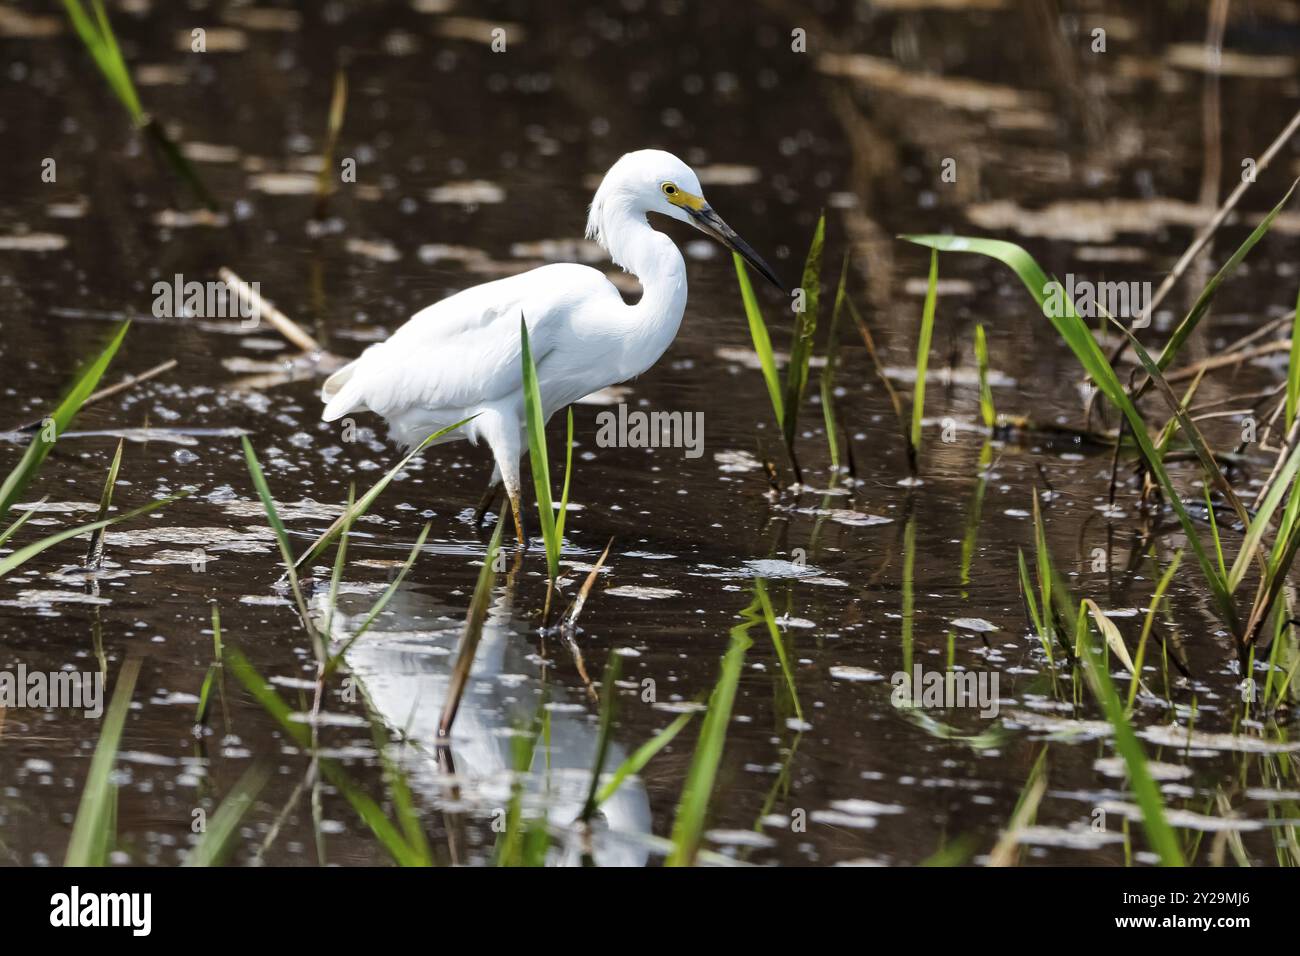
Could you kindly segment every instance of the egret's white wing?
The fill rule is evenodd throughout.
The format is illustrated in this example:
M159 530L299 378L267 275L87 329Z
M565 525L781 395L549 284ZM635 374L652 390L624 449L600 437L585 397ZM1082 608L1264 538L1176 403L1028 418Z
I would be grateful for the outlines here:
M520 315L525 316L535 363L540 367L547 356L563 342L575 310L611 296L620 303L617 292L599 271L577 264L555 264L467 289L418 312L386 341L370 347L360 358L329 378L321 393L327 405L322 417L328 422L362 408L390 417L410 409L464 409L501 399L521 390Z

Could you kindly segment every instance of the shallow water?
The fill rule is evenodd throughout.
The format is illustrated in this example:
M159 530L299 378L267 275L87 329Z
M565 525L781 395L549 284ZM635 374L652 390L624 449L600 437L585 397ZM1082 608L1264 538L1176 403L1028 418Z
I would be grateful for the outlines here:
M819 210L827 209L827 284L847 248L852 289L902 390L908 389L928 256L892 236L925 230L996 234L1024 243L1050 273L1157 284L1210 212L1200 204L1203 166L1217 158L1219 199L1237 184L1242 158L1258 156L1295 111L1296 4L1233 4L1219 88L1220 145L1206 152L1204 22L1185 5L1065 4L1065 14L1033 18L1011 3L824 5L825 11L770 0L735 18L718 4L306 4L301 15L140 2L114 6L112 15L144 101L176 131L224 211L215 224L133 132L84 52L57 15L34 3L0 17L0 363L8 429L41 419L75 370L122 317L135 324L105 383L172 358L179 365L160 377L85 410L25 499L48 497L24 534L92 520L119 432L126 431L116 503L124 508L190 488L193 494L150 516L109 529L105 568L93 581L79 571L84 541L67 542L0 582L0 670L95 670L100 646L111 676L128 656L144 661L120 755L117 863L176 864L193 840L194 810L210 812L251 765L271 768L232 855L241 864L385 863L390 859L338 791L326 787L320 841L300 790L311 762L229 673L209 727L195 730L194 706L212 655L210 604L219 604L226 643L239 649L294 707L308 711L315 663L245 467L238 436L246 432L300 550L336 517L352 482L366 488L397 460L379 423L361 415L358 442L317 421L319 379L268 326L154 315L152 286L177 274L204 282L228 265L340 355L354 355L418 308L467 285L556 258L603 261L578 239L598 176L625 150L658 144L689 161L714 207L788 278L797 275ZM681 334L663 360L625 391L632 408L704 414L703 450L603 448L595 442L601 405L575 406L574 507L566 525L566 598L611 537L615 542L577 636L588 672L624 654L610 768L710 690L754 579L766 582L793 667L801 721L761 625L748 651L712 805L706 847L722 857L762 864L917 863L956 843L981 863L1010 817L1041 748L1049 747L1047 790L1023 862L1150 862L1106 726L1089 702L1055 698L1017 583L1017 550L1033 558L1032 496L1042 498L1053 555L1078 595L1095 598L1133 648L1159 572L1133 551L1141 523L1134 487L1108 506L1110 453L1022 432L995 444L986 477L973 372L975 323L986 327L998 410L1042 423L1082 424L1079 368L1011 274L985 259L947 255L931 362L921 483L911 484L893 411L856 333L845 323L837 381L857 476L847 489L830 485L823 421L814 389L800 419L808 491L771 496L757 456L781 458L730 264L723 252L673 224L665 227L686 248L691 297ZM546 565L539 544L508 584L500 577L487 633L458 723L453 778L429 747L486 541L467 521L491 464L485 450L443 445L412 464L356 529L334 632L345 635L383 590L426 520L429 543L375 628L348 651L353 685L334 682L324 699L321 744L377 800L386 791L367 706L408 774L433 852L440 862L487 863L510 794L511 742L539 711L549 714L550 746L528 779L529 809L560 829L577 815L597 739L597 710L569 648L538 634ZM1284 824L1294 826L1300 779L1278 753L1242 752L1240 669L1232 638L1217 621L1190 554L1157 629L1187 671L1169 666L1172 714L1162 700L1139 704L1149 757L1197 861L1276 863ZM0 709L0 859L13 864L61 863L100 723L69 710ZM606 807L597 863L641 864L660 860L698 729L698 718ZM1199 359L1294 307L1297 218L1286 214L1223 290L1188 354ZM888 678L908 661L998 676L1000 719L970 709L899 710ZM309 225L335 61L347 51L350 100L337 155L357 159L358 182L340 185L326 223ZM1297 153L1286 147L1243 201L1243 213L1215 237L1216 266L1287 189ZM1285 363L1268 361L1206 379L1197 401L1225 400L1275 385ZM1195 267L1155 315L1159 331L1185 312L1209 274ZM787 303L759 289L776 347L787 348ZM1161 569L1183 543L1171 518L1155 542ZM1209 423L1219 447L1235 444L1236 418ZM188 31L209 28L208 53L189 53ZM1157 643L1146 682L1166 693ZM1272 458L1253 456L1244 480L1264 478ZM22 453L15 435L0 443L5 467ZM808 53L790 52L791 30L807 30ZM507 51L494 54L485 37L506 28ZM1090 31L1107 30L1107 52L1091 53ZM329 568L311 577L318 613ZM44 158L54 158L56 182L41 182Z

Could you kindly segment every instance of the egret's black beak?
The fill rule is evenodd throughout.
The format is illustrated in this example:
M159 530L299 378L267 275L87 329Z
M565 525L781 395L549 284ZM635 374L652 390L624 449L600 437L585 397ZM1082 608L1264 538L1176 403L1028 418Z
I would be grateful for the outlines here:
M711 206L706 203L696 209L684 207L691 217L693 225L738 254L760 274L785 294L789 291L758 253L721 219Z

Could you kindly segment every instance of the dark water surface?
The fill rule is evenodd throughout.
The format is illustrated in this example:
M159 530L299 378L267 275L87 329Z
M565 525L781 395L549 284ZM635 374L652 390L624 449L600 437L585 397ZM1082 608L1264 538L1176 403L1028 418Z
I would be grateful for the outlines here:
M700 172L711 203L781 272L796 277L820 210L827 209L827 284L852 250L851 289L890 367L912 367L928 256L892 237L926 230L998 235L1026 244L1050 273L1155 284L1299 105L1300 3L1232 3L1220 83L1204 67L1205 13L1197 3L111 3L111 13L143 100L171 128L222 205L221 218L199 216L192 197L132 129L58 7L34 3L0 5L0 379L10 428L40 417L123 317L136 320L106 382L175 358L175 370L89 408L59 443L26 499L48 497L26 536L92 519L119 429L158 429L127 440L115 502L123 508L192 488L191 497L109 531L106 567L92 584L80 569L84 541L67 542L0 582L0 670L94 670L101 643L111 678L130 656L144 665L123 739L117 863L177 864L193 840L195 810L210 812L254 762L271 768L239 834L233 862L312 865L318 859L308 798L309 759L228 673L210 726L196 731L194 706L212 655L211 602L220 605L226 642L307 711L316 668L234 431L246 430L300 549L327 526L356 484L367 488L395 462L395 451L370 415L356 423L374 432L345 442L337 424L321 424L318 375L285 373L296 351L264 324L153 316L153 283L214 279L223 265L248 279L340 356L355 355L417 309L468 285L555 259L605 260L578 241L599 175L625 150L657 145L678 154ZM802 716L798 720L771 640L753 629L709 819L706 847L759 864L917 863L962 840L980 862L1006 824L1043 746L1049 783L1024 862L1152 861L1108 736L1087 693L1055 697L1016 582L1018 549L1034 554L1029 513L1042 498L1053 553L1078 596L1094 597L1133 647L1160 571L1184 541L1170 529L1156 539L1159 567L1134 551L1141 525L1134 486L1108 508L1109 452L1029 435L994 444L982 469L972 330L988 331L998 411L1044 423L1082 424L1079 366L1011 274L986 259L948 255L943 260L920 484L909 484L894 412L858 338L842 328L839 410L852 444L857 480L832 493L817 390L803 411L804 493L772 497L755 455L781 456L728 255L677 224L663 226L687 251L691 296L680 336L658 364L626 391L633 408L704 413L704 450L603 448L595 442L600 407L579 405L566 596L607 541L615 540L582 618L579 645L596 678L611 649L625 654L611 767L710 690L754 578L762 576L789 649ZM385 791L366 700L387 726L439 861L487 863L509 795L512 739L546 701L551 724L549 759L535 762L530 802L567 824L580 808L596 743L597 715L569 649L536 633L545 589L540 541L507 589L503 575L453 748L460 787L453 798L429 748L485 542L467 520L491 466L485 449L445 446L419 460L386 492L350 547L335 636L356 627L427 520L430 542L380 622L348 654L355 684L335 680L325 695L321 744L377 800ZM1162 699L1138 703L1138 728L1184 727L1194 710L1195 736L1186 744L1147 738L1196 861L1246 859L1261 866L1291 857L1300 777L1283 754L1240 753L1242 665L1188 554L1171 588L1143 677L1165 697L1162 639L1191 676L1169 667L1170 708ZM0 861L61 863L100 724L68 710L0 709ZM1187 353L1192 360L1294 309L1298 218L1287 212L1232 279ZM598 842L598 861L636 864L660 860L700 722L698 718L604 809L611 834ZM911 660L928 669L956 666L999 676L1000 720L970 709L903 711L891 705L889 676ZM1300 170L1288 145L1154 324L1165 330ZM346 59L350 98L336 159L355 158L358 182L339 185L324 224L310 222L334 68ZM322 792L323 846L331 864L390 860L346 801L329 786ZM1276 386L1285 372L1285 354L1205 379L1197 401L1223 401ZM788 305L771 289L758 289L778 349L789 347ZM1233 447L1241 415L1206 424L1218 447ZM1272 457L1251 455L1243 481L1263 479ZM208 52L190 53L190 30L207 28ZM14 435L0 448L4 468L22 453ZM807 53L791 52L791 31L806 30ZM1092 30L1106 30L1106 53L1092 53ZM56 160L57 181L42 182L42 160ZM490 31L503 27L505 52L493 52Z

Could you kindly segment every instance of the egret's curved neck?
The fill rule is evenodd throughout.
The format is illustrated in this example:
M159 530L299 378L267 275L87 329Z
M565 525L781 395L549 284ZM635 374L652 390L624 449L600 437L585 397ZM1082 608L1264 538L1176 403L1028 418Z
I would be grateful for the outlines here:
M620 320L625 343L619 367L625 378L635 377L650 367L667 349L677 334L684 312L687 296L686 272L683 257L673 241L650 226L643 212L626 209L610 217L603 230L603 238L613 261L635 275L643 287L642 297L634 306L628 307Z

